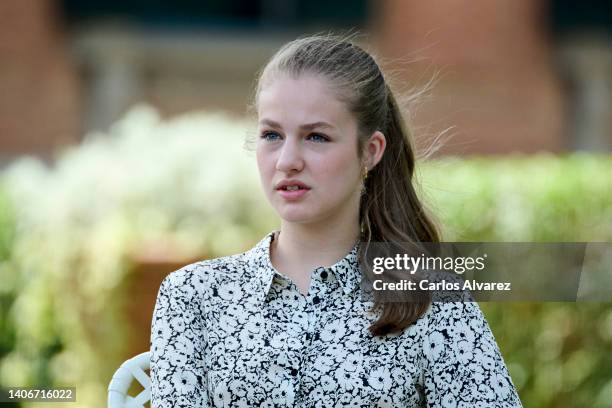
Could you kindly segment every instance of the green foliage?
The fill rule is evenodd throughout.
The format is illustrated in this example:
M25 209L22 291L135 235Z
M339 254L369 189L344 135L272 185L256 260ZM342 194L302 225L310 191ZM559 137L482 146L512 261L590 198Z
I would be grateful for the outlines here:
M502 158L476 158L465 160L450 158L428 162L422 167L419 182L431 205L433 212L440 218L446 241L531 242L608 242L612 240L612 157L576 153L562 157L542 154L537 156L513 156Z
M142 248L158 242L168 243L178 257L219 256L246 250L276 225L276 220L261 191L254 159L243 149L244 133L251 124L215 114L191 114L163 122L150 108L140 107L132 111L106 134L90 134L81 145L65 151L51 169L29 157L16 162L2 174L0 189L0 329L0 386L77 386L79 406L104 407L108 380L121 361L128 336L124 318L125 281L130 277L132 261ZM612 236L612 207L610 202L612 158L575 154L562 157L544 155L506 158L441 159L422 165L418 180L434 214L438 215L448 241L609 241ZM612 314L608 304L528 304L480 304L494 332L525 406L606 406L612 399L612 366L608 352L612 341Z
M4 190L0 185L0 294L0 360L13 349L15 345L15 335L14 324L8 311L14 302L19 288L17 281L18 275L11 272L10 257L10 251L13 243L15 232L15 228L13 216L14 211Z

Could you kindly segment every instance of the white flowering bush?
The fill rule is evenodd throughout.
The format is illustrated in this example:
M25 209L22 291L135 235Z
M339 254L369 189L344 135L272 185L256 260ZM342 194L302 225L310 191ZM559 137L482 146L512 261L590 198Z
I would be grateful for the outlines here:
M91 407L103 405L110 374L116 367L126 340L120 317L121 299L126 296L122 287L132 259L147 248L167 248L172 254L154 253L148 256L173 256L179 259L224 255L244 250L275 226L275 218L261 191L254 155L243 147L250 123L215 113L193 113L165 121L150 107L140 106L133 109L106 133L88 134L82 143L63 152L51 169L36 159L26 158L15 163L4 172L2 180L11 202L15 204L16 235L10 260L1 271L12 277L13 292L16 296L7 315L14 322L15 348L0 359L0 384L7 386L53 384L77 385L79 405Z

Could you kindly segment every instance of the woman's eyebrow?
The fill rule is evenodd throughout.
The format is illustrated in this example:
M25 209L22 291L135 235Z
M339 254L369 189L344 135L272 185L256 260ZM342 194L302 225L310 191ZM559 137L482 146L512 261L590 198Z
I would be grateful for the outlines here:
M320 122L309 123L311 124L305 124L300 126L301 129L309 130L315 128L322 128L335 129L333 128L335 127L328 123L323 121L318 121ZM262 119L259 124L266 125L276 128L281 129L282 129L282 126L278 123L272 120L268 119Z

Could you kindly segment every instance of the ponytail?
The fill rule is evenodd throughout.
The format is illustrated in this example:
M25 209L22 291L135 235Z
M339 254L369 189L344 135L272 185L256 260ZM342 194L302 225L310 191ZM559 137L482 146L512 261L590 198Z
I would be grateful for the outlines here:
M358 255L363 272L367 275L371 272L367 267L370 263L366 256L370 243L374 242L408 251L420 248L420 242L440 242L440 237L437 227L427 214L415 191L413 183L415 156L401 112L390 88L386 84L387 102L386 125L383 132L387 141L387 146L381 160L370 173L366 181L366 189L361 202L360 217L362 236L360 250ZM410 301L382 300L380 292L374 291L375 299L374 308L381 310L381 316L368 328L373 335L384 335L388 333L401 331L415 322L427 310L432 298L426 293L414 292Z

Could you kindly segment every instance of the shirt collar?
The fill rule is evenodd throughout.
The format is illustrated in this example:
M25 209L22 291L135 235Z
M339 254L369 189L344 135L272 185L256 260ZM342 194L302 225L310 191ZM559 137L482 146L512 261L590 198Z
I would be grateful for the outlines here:
M273 266L270 259L270 245L278 231L272 231L266 235L262 240L246 253L246 260L249 266L249 270L254 271L254 275L256 288L262 295L264 300L270 289L275 274L281 275ZM361 273L359 269L358 255L359 242L357 242L348 254L333 265L325 268L326 271L333 273L340 284L345 295L347 295L354 291L360 285L361 277Z

